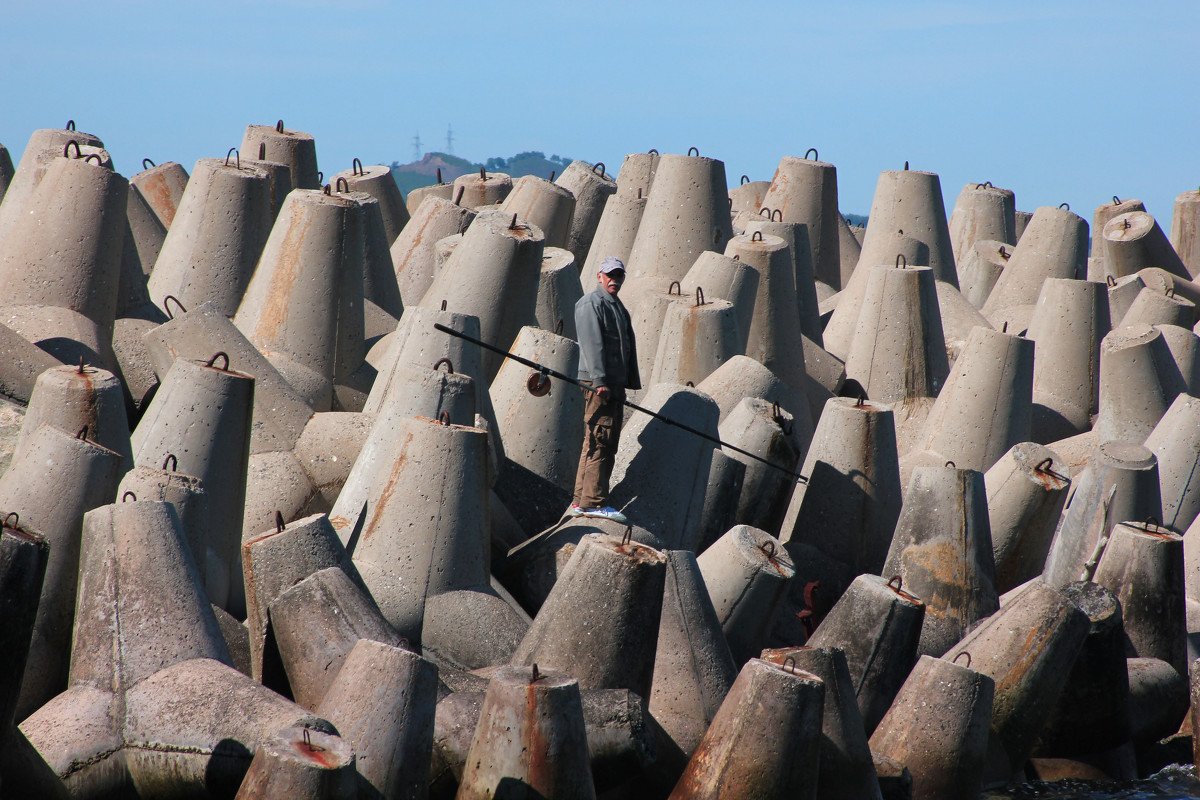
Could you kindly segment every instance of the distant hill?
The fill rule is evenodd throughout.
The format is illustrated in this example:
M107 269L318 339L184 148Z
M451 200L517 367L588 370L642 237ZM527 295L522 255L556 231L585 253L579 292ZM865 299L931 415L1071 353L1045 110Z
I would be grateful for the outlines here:
M494 157L481 164L468 161L449 154L436 152L426 153L420 161L403 164L394 161L390 166L394 177L402 193L406 194L414 189L434 184L437 180L437 170L441 169L443 182L449 183L459 176L485 169L490 172L503 172L514 178L526 175L534 175L547 179L557 175L573 160L554 155L547 158L544 153L537 151L526 151L508 158Z

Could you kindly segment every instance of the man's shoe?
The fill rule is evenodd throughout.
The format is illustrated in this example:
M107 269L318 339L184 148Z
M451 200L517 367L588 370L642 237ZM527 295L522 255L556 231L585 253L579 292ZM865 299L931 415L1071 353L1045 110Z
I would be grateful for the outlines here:
M580 512L583 516L605 518L621 524L627 523L627 518L621 512L610 506L606 506L601 508L596 508L584 509Z
M567 516L573 517L577 517L583 515L585 510L577 504L572 504L569 508L567 512Z

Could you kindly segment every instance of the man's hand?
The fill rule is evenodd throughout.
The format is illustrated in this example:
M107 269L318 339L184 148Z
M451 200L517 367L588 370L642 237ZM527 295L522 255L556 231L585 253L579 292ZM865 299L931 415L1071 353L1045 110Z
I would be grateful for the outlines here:
M599 386L595 387L596 394L602 399L600 400L607 402L611 394L611 390L605 386Z

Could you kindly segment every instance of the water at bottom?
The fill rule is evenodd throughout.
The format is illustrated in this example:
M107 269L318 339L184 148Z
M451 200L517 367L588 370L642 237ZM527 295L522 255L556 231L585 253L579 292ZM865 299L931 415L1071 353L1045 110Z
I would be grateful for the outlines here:
M982 797L987 800L1200 800L1200 782L1193 767L1176 765L1168 767L1146 780L1131 782L1065 780L1052 783L1034 782L1023 784L1006 793L987 793Z

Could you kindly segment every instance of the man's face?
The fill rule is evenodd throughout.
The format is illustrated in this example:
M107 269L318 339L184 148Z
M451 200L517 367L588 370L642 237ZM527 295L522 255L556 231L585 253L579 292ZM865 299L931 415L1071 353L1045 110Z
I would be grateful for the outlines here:
M598 279L601 286L609 293L614 296L617 295L624 280L626 274L621 270L615 270L608 273L602 272L598 272Z

